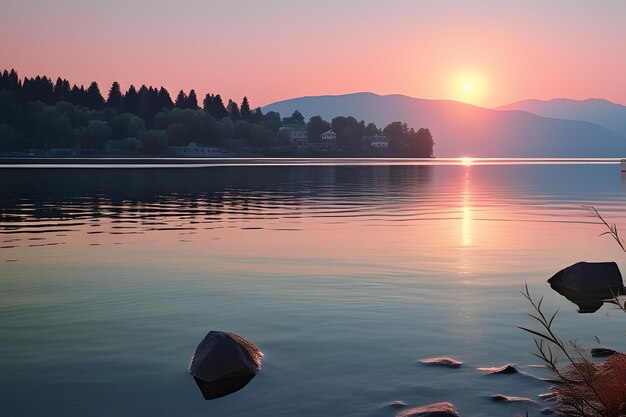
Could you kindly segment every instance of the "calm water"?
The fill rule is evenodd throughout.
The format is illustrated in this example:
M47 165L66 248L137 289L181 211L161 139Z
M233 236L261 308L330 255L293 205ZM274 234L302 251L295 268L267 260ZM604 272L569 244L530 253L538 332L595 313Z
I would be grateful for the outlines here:
M532 356L533 340L515 326L532 324L524 313L529 311L519 292L526 281L535 294L545 294L548 309L562 308L556 325L561 336L592 346L597 335L605 346L624 348L624 316L605 306L597 314L577 315L575 306L551 291L545 282L556 270L578 261L617 261L623 269L626 258L583 207L593 204L608 220L626 228L626 181L615 164L554 164L538 165L339 166L217 167L202 169L0 169L0 414L4 416L394 416L390 402L399 399L413 406L438 401L453 401L463 416L514 416L526 410L533 416L546 404L523 406L492 403L488 397L496 393L532 397L547 390L546 383L523 375L484 376L474 368L514 362L531 374L544 376ZM236 332L259 346L265 354L262 372L242 391L218 400L204 402L186 368L195 346L212 328ZM466 363L458 370L421 366L416 359L447 354Z

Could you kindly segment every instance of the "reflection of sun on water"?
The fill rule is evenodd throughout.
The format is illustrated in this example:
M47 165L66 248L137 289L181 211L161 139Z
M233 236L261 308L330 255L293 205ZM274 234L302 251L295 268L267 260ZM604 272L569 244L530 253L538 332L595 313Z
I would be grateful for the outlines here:
M467 166L471 166L473 163L473 158L468 157L464 157L460 159L462 165Z
M465 189L463 193L462 220L462 229L461 227L462 242L463 246L470 246L472 243L471 227L472 215L472 211L470 198L469 185L467 179L466 180Z

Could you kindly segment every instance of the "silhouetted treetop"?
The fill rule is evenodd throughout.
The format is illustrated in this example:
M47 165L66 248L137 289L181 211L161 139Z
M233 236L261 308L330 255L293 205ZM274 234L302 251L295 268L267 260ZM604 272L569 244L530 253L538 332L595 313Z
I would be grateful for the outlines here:
M180 90L175 101L175 106L176 108L185 109L187 105L187 96L184 92L183 90Z
M198 109L198 102L195 90L193 89L192 89L189 94L187 98L187 103L186 108L194 110Z
M241 115L237 103L231 100L230 99L226 108L228 114L233 121L238 121L241 117Z
M244 96L241 104L240 111L241 118L246 121L250 120L251 116L251 111L247 96Z
M88 103L87 107L99 110L103 108L105 101L101 94L98 84L94 80L90 85L87 90L87 97Z
M391 123L381 131L389 138L389 150L372 149L368 137L382 133L374 123L367 124L352 117L336 116L330 123L319 116L311 117L307 124L303 115L297 110L282 120L279 113L271 111L264 115L260 107L252 110L247 96L243 97L240 105L230 99L226 107L220 94L206 94L199 110L196 92L193 88L188 95L181 89L174 103L166 88L143 85L138 90L132 84L125 93L117 81L112 83L104 100L98 84L94 81L86 88L59 77L54 81L46 75L20 79L17 72L13 69L0 71L0 152L47 150L53 154L56 148L71 148L73 152L92 154L96 152L142 152L146 153L173 152L168 146L186 146L191 142L262 155L319 155L330 152L340 155L432 156L434 141L428 128L415 130L400 122ZM321 142L320 135L332 128L336 135L336 146ZM302 132L298 132L298 141L294 139L294 127L308 130L302 143Z
M119 109L121 108L122 100L122 95L119 82L113 82L108 94L107 102L106 103L108 107Z

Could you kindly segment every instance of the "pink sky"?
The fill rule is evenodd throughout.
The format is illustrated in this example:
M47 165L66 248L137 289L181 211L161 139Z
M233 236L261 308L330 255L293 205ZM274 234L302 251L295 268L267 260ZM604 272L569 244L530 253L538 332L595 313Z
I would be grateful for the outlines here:
M0 66L17 69L21 76L44 75L61 76L81 85L96 79L104 93L115 79L125 88L132 84L165 85L173 96L180 89L196 89L200 96L210 91L238 101L246 94L254 107L279 100L306 95L337 94L366 91L382 94L399 93L421 98L462 100L490 108L526 98L548 99L558 97L580 98L599 97L626 104L626 2L618 0L595 2L573 0L549 1L450 1L286 0L211 2L200 0L169 1L161 0L110 1L61 0L11 2L0 0Z

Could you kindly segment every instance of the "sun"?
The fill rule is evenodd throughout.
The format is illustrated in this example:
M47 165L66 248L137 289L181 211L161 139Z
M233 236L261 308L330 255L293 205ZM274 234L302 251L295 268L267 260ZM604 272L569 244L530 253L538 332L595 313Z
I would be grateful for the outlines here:
M486 96L486 77L482 74L476 71L465 71L463 72L459 72L451 78L448 89L450 97L454 100L475 105L480 105L484 100Z

